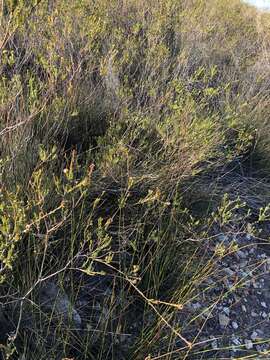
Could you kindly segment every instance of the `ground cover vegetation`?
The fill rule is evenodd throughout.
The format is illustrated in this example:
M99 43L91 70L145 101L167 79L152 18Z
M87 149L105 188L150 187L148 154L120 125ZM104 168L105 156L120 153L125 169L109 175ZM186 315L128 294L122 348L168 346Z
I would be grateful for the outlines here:
M0 32L0 153L1 196L0 211L0 338L3 359L188 359L211 358L195 335L184 331L186 304L196 297L199 283L211 274L216 258L209 256L205 246L216 231L222 232L231 226L263 237L266 244L269 215L269 121L270 17L237 0L121 0L40 0L2 1ZM59 313L56 306L46 310L40 303L41 292L51 284L69 297L69 315ZM87 300L91 306L80 309L84 288L90 288ZM90 287L95 281L103 284L101 288ZM183 320L176 323L175 317L180 312ZM226 255L220 250L214 255L219 258Z

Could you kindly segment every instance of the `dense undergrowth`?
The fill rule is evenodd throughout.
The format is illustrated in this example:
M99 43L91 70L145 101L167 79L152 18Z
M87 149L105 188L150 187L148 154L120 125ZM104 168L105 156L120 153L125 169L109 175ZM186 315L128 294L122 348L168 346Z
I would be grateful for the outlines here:
M269 158L269 68L270 24L268 14L261 14L237 0L96 1L72 0L36 1L3 1L1 18L0 67L0 139L1 162L0 245L2 322L0 332L4 359L135 359L184 358L196 350L196 339L186 339L182 333L182 324L171 323L174 314L193 297L199 279L211 271L211 262L202 251L203 240L210 236L214 226L225 227L241 213L257 231L258 214L265 215L260 221L269 219L265 201L269 195L267 175ZM90 317L87 330L82 333L73 329L72 319L68 322L52 314L44 313L38 306L37 296L39 287L47 281L56 282L75 303L82 283L98 276L108 279L110 293L106 307L106 320L100 321L94 329ZM249 180L251 176L261 178L259 182ZM26 315L31 318L31 327L25 319Z

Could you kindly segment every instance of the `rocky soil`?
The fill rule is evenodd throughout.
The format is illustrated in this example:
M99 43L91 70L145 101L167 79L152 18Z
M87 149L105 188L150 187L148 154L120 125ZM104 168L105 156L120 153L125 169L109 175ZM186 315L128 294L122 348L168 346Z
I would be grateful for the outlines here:
M184 314L179 316L179 321L186 321L183 330L187 338L196 338L196 343L201 343L200 350L192 351L187 358L198 359L239 359L244 357L255 359L270 359L270 245L246 233L229 233L218 235L209 242L209 252L213 266L209 276L206 276L204 281L198 285L198 295L187 305L187 309Z
M183 353L177 351L185 345L180 339L173 349L172 359L190 359L194 360L205 359L270 359L270 244L245 232L228 231L216 234L208 241L206 255L209 260L203 272L198 278L197 291L189 302L184 305L183 310L176 312L173 325L181 328L181 334L187 339L193 341L194 347L187 354L186 347ZM98 341L100 333L106 328L108 342L118 347L119 359L127 359L128 348L136 343L136 337L141 326L139 314L134 317L134 324L126 334L116 333L118 317L123 313L123 303L113 287L113 277L96 275L92 277L81 274L78 280L80 284L78 293L75 299L70 298L68 290L68 278L65 290L59 287L52 281L44 283L38 290L39 295L38 299L40 308L44 313L53 314L54 319L61 317L64 325L72 323L73 329L80 337L88 336L93 346ZM23 316L22 325L30 329L34 319ZM115 312L115 323L111 323L111 329L106 325L111 311ZM168 340L169 329L158 339L165 344ZM0 322L3 326L4 315L0 312ZM149 324L154 319L150 316Z

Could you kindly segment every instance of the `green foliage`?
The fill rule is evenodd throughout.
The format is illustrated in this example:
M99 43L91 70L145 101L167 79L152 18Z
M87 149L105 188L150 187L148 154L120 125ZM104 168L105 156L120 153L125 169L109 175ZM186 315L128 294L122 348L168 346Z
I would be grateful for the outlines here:
M267 65L269 50L269 15L262 16L259 25L255 10L237 0L151 1L112 1L64 0L46 1L4 1L1 15L0 32L4 35L0 45L0 151L1 155L0 220L0 278L3 288L0 292L9 304L14 304L14 323L18 323L18 302L23 307L27 303L36 316L37 324L43 316L36 308L34 294L39 284L48 276L60 282L69 276L73 279L71 291L75 299L78 288L76 271L88 276L109 274L119 293L111 293L111 313L102 328L96 329L103 339L93 346L88 335L79 339L75 332L59 323L54 329L52 323L32 329L32 334L38 338L35 356L41 359L51 345L51 358L70 357L81 359L118 357L119 346L105 342L109 334L130 333L130 313L137 315L145 338L136 333L131 341L137 348L128 347L136 358L140 358L161 343L155 341L156 327L145 320L150 312L158 328L173 316L173 310L195 293L197 278L207 272L208 260L200 258L197 243L209 236L213 226L241 225L247 218L254 232L257 225L269 221L269 205L262 203L256 210L256 221L250 220L252 206L238 194L223 195L228 192L218 186L232 168L244 172L245 160L255 153L267 164L269 143L268 127L269 91ZM19 339L25 338L20 325L11 345L6 343L6 358L12 357L15 347L22 359ZM113 301L116 296L127 313L122 315ZM170 351L176 333L171 328L172 334L167 346ZM53 344L47 342L46 338L53 331L55 335ZM208 208L198 212L200 200ZM217 251L219 257L224 255L222 245ZM16 292L16 300L8 294Z

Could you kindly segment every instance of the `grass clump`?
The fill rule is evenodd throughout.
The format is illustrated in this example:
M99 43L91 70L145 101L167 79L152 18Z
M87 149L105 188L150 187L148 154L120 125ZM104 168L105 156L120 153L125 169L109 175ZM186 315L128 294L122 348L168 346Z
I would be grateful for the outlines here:
M180 1L76 1L4 1L1 11L0 110L1 191L0 218L0 277L1 283L0 336L3 359L93 359L152 359L195 358L204 354L197 336L185 326L186 304L196 297L197 285L213 272L215 260L208 255L205 245L217 227L223 230L232 225L247 222L257 232L263 215L267 222L265 198L269 195L267 181L254 179L267 171L269 140L267 132L268 104L269 17L236 0ZM68 318L57 312L57 296L53 297L56 306L47 311L38 300L43 285L53 282L60 292L68 294L70 309ZM77 308L82 324L76 328L72 315ZM95 280L99 284L90 295L85 291ZM239 193L248 208L246 213L238 202Z

